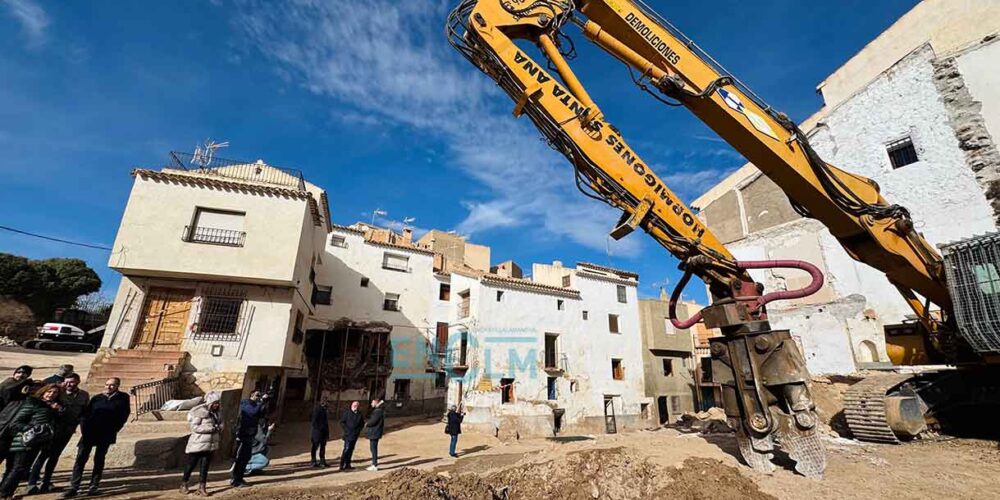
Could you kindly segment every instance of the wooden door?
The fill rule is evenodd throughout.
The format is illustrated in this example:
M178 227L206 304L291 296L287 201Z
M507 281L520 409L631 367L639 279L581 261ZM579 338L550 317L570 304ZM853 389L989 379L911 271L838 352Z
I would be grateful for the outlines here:
M133 348L153 350L180 350L187 324L194 292L190 290L152 287L148 293L143 308L141 330Z

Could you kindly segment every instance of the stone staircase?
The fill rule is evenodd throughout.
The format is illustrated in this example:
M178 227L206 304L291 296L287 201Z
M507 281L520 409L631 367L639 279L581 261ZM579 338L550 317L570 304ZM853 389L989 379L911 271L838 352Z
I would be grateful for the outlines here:
M155 351L131 349L106 350L96 357L91 367L84 389L94 394L104 391L104 382L111 377L119 377L122 382L120 390L127 392L134 386L144 383L179 375L186 361L187 353L180 351Z

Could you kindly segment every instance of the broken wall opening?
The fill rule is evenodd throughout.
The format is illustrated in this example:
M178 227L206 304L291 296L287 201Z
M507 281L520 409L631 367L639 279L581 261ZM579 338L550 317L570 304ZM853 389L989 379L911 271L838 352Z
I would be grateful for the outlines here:
M375 397L386 398L386 384L393 367L390 337L392 326L382 322L337 322L327 330L307 330L304 351L308 369L311 403L326 399L335 415L354 400L367 401Z

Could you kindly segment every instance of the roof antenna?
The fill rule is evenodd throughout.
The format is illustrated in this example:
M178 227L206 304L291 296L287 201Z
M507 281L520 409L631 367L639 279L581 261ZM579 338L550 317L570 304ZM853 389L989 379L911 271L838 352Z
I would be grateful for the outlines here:
M387 211L385 211L379 208L376 208L372 213L371 223L371 227L375 225L375 218L378 216L383 216L383 217L388 215Z
M204 143L196 146L195 150L190 163L197 165L202 168L206 168L213 163L215 151L229 146L229 141L220 142L216 142L210 139L206 139Z

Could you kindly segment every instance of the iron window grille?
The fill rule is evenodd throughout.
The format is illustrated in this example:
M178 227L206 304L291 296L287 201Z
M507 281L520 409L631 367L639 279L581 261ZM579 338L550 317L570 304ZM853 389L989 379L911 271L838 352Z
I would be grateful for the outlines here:
M627 303L627 296L626 287L622 285L617 285L617 301L620 303Z
M893 169L897 169L910 164L917 162L918 158L916 150L911 138L908 137L892 142L886 145L887 152Z
M331 246L343 248L347 248L346 237L339 235L335 234L331 236L330 242Z
M226 296L210 295L203 297L199 315L195 338L206 340L233 340L239 338L241 322L241 314L245 300L243 296Z

